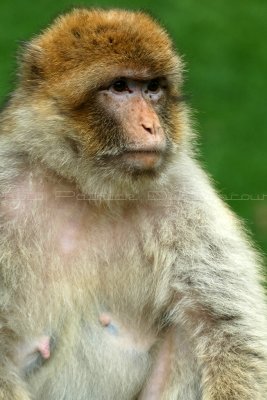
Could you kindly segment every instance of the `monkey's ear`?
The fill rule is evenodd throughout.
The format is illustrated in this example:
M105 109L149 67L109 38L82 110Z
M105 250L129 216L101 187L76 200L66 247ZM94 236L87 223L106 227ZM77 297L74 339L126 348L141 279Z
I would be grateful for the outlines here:
M44 53L43 49L39 46L35 44L31 43L27 43L23 45L22 50L19 56L19 63L20 67L19 72L19 76L22 83L29 88L34 87L40 84L44 79L43 61L44 57Z

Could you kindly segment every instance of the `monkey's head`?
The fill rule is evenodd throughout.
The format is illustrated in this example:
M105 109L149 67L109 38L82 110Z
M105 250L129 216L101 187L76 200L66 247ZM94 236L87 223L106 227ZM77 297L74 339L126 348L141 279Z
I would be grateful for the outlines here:
M186 123L186 111L181 102L181 76L182 64L180 58L176 55L167 33L145 13L119 10L92 10L80 9L72 12L56 20L54 24L27 45L22 57L22 66L20 72L21 82L16 98L25 101L23 119L32 120L27 129L31 132L34 157L39 156L44 163L66 177L77 181L83 191L92 193L104 183L103 187L116 187L117 191L131 187L139 188L160 181L165 175L170 161L182 142Z

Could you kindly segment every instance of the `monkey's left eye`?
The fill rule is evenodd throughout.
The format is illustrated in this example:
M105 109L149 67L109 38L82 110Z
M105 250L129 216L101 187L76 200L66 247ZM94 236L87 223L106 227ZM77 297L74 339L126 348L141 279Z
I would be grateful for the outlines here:
M120 79L116 81L111 85L111 88L116 92L121 92L128 91L129 89L127 83L124 79Z
M150 81L149 81L147 85L147 90L151 92L157 92L160 88L161 87L160 83L158 79L154 79Z

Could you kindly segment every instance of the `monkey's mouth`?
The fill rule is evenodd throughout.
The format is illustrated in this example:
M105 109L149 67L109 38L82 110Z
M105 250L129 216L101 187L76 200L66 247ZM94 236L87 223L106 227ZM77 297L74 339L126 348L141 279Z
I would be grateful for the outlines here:
M105 154L101 154L97 159L97 166L106 169L112 167L118 169L127 173L136 173L140 174L145 173L155 173L160 172L163 166L168 159L169 153L167 146L165 149L153 149L155 148L148 149L132 148L134 149L125 148L113 153L109 152L105 152Z
M128 150L124 152L123 152L120 157L122 162L128 167L131 167L132 169L145 170L152 170L156 169L161 165L163 158L163 153L162 151L150 150L132 150L128 151Z

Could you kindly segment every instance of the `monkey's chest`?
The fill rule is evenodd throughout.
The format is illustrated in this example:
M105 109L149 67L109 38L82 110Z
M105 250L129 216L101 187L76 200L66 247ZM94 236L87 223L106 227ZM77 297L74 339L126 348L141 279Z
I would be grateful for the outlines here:
M26 328L32 323L32 335L37 337L44 334L53 338L54 342L50 357L27 378L37 399L62 398L62 387L66 387L64 400L111 399L129 400L135 398L144 383L153 360L157 340L158 328L166 299L171 293L163 286L168 284L162 273L166 258L163 251L159 252L151 239L150 244L138 229L138 224L126 219L117 221L85 214L74 208L66 207L49 216L50 220L49 230L35 233L32 237L41 253L31 253L31 259L26 261L32 266L27 285L26 315L30 315L30 320L26 318L23 323ZM32 239L24 242L26 246L33 246ZM47 376L51 377L48 383Z
M72 290L68 293L65 285L69 286L69 279L58 283L58 289L66 293L62 303L62 328L58 324L58 316L55 311L52 323L55 331L56 343L50 359L36 372L37 381L30 377L30 382L37 399L43 399L37 395L44 390L48 398L60 398L64 385L66 394L63 400L112 399L128 400L136 398L144 383L153 362L154 348L157 342L157 337L154 317L151 312L154 295L150 289L152 284L150 271L142 272L141 265L136 265L138 258L133 259L127 254L122 258L123 250L119 257L109 255L109 261L105 262L103 257L96 258L86 257L87 263L81 263L82 259L74 266L76 273L70 271L76 279L73 283ZM49 388L45 382L48 368L50 372L49 376L53 376ZM77 382L82 383L82 391ZM78 278L79 267L81 279Z

